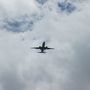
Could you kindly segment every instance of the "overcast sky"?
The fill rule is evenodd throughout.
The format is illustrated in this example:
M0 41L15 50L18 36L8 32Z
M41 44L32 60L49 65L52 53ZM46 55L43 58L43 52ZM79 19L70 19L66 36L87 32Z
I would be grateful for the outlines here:
M0 0L0 90L90 90L90 1L88 0ZM54 50L50 50L46 51L48 53L43 54L39 53L38 54L39 50L32 50L31 47L37 46L41 45L43 41L46 41L46 46L55 48Z

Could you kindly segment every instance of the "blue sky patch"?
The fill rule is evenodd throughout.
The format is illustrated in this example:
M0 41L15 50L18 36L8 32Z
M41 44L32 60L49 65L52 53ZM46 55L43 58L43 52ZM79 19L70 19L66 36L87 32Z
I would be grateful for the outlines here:
M73 12L76 8L75 5L69 2L60 2L58 3L58 7L59 7L61 11L65 11L69 13Z
M8 20L8 22L7 20L3 26L5 28L10 31L17 32L21 32L25 31L29 29L31 29L31 28L33 24L33 22L31 21L25 21L21 20L23 21L13 20Z
M46 0L36 0L38 3L43 5L44 4L48 1Z

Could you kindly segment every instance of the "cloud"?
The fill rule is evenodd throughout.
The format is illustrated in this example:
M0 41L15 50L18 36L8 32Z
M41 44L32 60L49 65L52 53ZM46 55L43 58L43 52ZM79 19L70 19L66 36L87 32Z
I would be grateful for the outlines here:
M49 4L48 4L48 0L46 6L42 6L42 8L38 8L34 0L25 0L17 0L8 0L8 2L0 0L1 8L0 6L1 12L1 19L0 26L3 26L3 22L7 27L7 28L2 27L0 30L0 90L43 90L88 90L90 89L89 85L90 83L90 74L89 70L90 66L90 62L89 61L90 57L89 52L90 54L90 39L89 41L90 36L90 32L89 28L90 28L89 24L90 10L89 3L83 3L83 4L88 6L82 7L81 11L76 11L73 13L69 15L58 13L56 9L57 1L49 1ZM50 50L48 50L46 54L42 54L38 53L37 54L38 50L35 50L29 49L33 46L37 46L41 45L42 41L46 41L47 46L53 47L56 49L48 51ZM27 28L22 25L26 25L27 27L27 24L28 18L23 19L21 18L25 13L29 13L28 17L29 15L29 19L35 22L32 32L28 31L27 32ZM25 30L26 28L26 32L16 33L12 32L8 32L9 29L13 30L16 29L21 29L22 31L23 27ZM12 23L16 23L17 22L19 26L17 27ZM53 10L49 12L49 11L52 5ZM26 20L26 24L24 23L25 24L20 23L22 22ZM35 16L31 17L33 13ZM43 16L41 20L41 16L44 15L44 18ZM2 21L4 20L8 21L6 22ZM48 5L50 5L51 5L50 8ZM28 12L30 9L30 13ZM4 16L2 16L3 13ZM37 14L38 11L38 16ZM5 18L7 17L8 19Z
M7 17L15 17L20 16L25 14L29 14L29 15L36 12L38 10L34 2L34 0L29 0L31 1L27 0L26 1L24 0L10 0L4 1L6 0L0 0L0 12L2 16L3 14L4 18Z
M89 90L90 88L90 86L89 88L90 81L89 77L90 79L89 75L90 77L90 71L89 73L90 64L89 66L90 62L89 60L90 58L90 54L89 56L90 51L90 47L89 38L88 40L89 37L86 38L82 39L84 40L80 39L79 40L77 43L74 43L74 54L73 61L69 62L71 63L69 67L69 75L66 85L65 83L65 87L64 90L68 89L66 90L73 90L71 89L76 90L76 89L79 90L86 90L84 89Z
M24 90L24 84L20 81L22 80L19 80L17 73L17 71L16 73L13 69L13 71L5 71L5 73L3 73L1 77L1 81L3 89L4 90L17 90L15 89L20 90Z

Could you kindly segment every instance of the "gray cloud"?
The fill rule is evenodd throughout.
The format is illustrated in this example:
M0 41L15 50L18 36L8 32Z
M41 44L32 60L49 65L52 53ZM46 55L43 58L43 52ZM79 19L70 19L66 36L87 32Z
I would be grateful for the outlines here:
M15 75L18 73L14 71L6 72L8 71L5 72L4 70L5 74L4 72L0 78L2 79L0 81L2 85L3 89L4 90L24 90L24 85L22 81L21 83L21 79L20 81L18 75Z

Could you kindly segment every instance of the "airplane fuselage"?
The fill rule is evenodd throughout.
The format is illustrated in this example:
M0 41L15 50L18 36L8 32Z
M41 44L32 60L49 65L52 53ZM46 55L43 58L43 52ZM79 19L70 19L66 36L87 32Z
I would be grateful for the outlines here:
M42 45L41 49L41 53L44 53L45 47L45 42L43 42Z
M43 42L42 47L45 47L45 42Z

